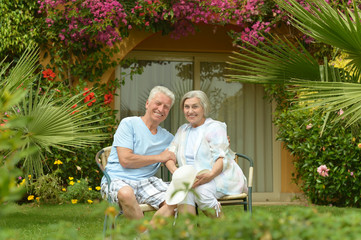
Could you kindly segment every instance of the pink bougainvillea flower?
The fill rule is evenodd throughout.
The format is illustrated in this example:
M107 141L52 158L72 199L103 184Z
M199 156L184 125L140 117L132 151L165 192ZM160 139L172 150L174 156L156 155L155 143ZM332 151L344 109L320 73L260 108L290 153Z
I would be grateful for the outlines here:
M326 165L320 165L317 169L317 171L320 175L324 177L329 176L328 174L329 170Z
M308 130L312 128L313 127L312 123L311 123L307 125L306 128Z
M45 78L51 81L52 80L54 79L56 75L55 74L51 69L47 69L42 72L44 78Z
M109 93L104 95L104 104L110 104L113 100L113 96L109 91Z

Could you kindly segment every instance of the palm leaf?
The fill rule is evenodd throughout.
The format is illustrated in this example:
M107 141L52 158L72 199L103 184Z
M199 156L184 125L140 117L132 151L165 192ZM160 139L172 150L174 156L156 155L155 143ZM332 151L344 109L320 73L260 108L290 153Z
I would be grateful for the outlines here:
M280 6L289 12L296 27L300 30L317 40L334 46L348 53L351 63L344 69L330 66L325 58L324 65L319 65L304 48L296 48L293 43L283 40L277 37L268 38L266 42L257 46L249 46L248 49L242 48L240 53L234 55L238 57L232 57L233 61L229 63L235 74L227 76L231 80L245 82L274 84L283 83L294 86L290 90L299 93L299 98L291 101L297 101L302 104L303 108L310 108L321 107L327 113L344 109L344 114L336 119L346 118L348 126L355 123L361 118L361 108L360 81L361 37L360 11L354 3L354 11L343 9L343 13L332 8L322 0L313 1L308 11L296 1L292 0L288 2L281 0L276 0Z
M29 46L22 55L16 65L12 68L11 68L10 72L7 76L3 81L2 85L7 88L10 93L12 93L17 90L21 86L26 87L34 81L34 73L38 66L39 66L38 62L39 58L39 49L33 46ZM4 68L0 75L1 76L7 71L11 64Z
M36 95L30 94L26 97L21 106L17 106L22 110L17 114L20 116L25 116L31 119L26 126L16 130L21 132L27 143L25 148L32 147L37 147L37 153L30 155L25 159L24 164L26 170L37 175L42 175L42 170L43 151L50 151L50 148L56 148L69 151L70 147L80 148L84 148L107 138L99 130L106 127L100 123L106 118L93 119L95 116L103 113L101 112L95 112L90 108L85 105L77 108L78 113L72 114L74 109L70 108L75 104L83 100L83 93L80 93L68 99L64 97L55 99L54 92L47 91L41 96L38 90Z
M332 7L323 0L309 1L310 10L308 11L295 0L289 0L289 4L283 0L276 0L277 4L289 13L296 27L301 31L322 43L325 43L335 47L341 49L348 54L351 61L349 64L357 67L357 71L361 69L361 31L360 14L361 12L354 1L353 9L351 10L344 7L342 12L332 8Z
M23 98L27 93L27 88L34 80L33 74L38 66L38 48L31 45L25 51L16 65L14 67L11 63L3 66L5 59L1 62L0 66L2 66L0 73L0 105L1 109L9 109L23 99Z
M299 48L295 47L289 40L271 36L270 38L265 37L265 41L256 46L249 44L248 47L241 47L241 53L234 52L230 57L232 60L228 62L229 67L226 68L234 74L228 74L225 76L227 80L234 81L239 81L249 83L265 83L270 84L281 83L285 83L293 77L296 77L302 79L309 79L320 80L319 66L315 58L311 56L306 49L299 44Z

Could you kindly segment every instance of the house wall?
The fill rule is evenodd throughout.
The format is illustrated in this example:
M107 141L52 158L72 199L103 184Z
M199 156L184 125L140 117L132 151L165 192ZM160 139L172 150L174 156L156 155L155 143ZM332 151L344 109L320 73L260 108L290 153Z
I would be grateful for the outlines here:
M294 173L295 168L293 164L293 158L289 151L284 148L283 144L282 143L281 158L281 183L282 181L281 188L281 192L284 193L301 193L301 191L298 187L293 181L292 183L292 173Z

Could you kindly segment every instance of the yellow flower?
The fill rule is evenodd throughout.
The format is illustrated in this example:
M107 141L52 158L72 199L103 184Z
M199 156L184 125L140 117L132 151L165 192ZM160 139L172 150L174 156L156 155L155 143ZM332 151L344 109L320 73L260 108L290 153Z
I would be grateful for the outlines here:
M34 200L34 195L29 195L28 198L29 201Z
M74 185L74 181L70 181L69 183L70 185Z
M98 190L101 190L101 188L102 187L98 186L97 185L96 190L100 191Z
M39 202L40 201L40 197L36 197L36 201Z
M74 178L73 177L69 177L69 180L73 180Z
M80 180L76 181L79 183L80 183Z
M353 136L352 141L355 142L356 140L355 136L354 138Z
M62 191L65 192L66 192L66 188L62 188Z
M90 204L94 203L93 202L93 201L89 199L89 200L86 201Z
M28 179L30 180L31 179L31 175L28 175Z
M117 215L117 211L115 207L110 206L110 207L107 208L105 212L106 215L110 215L114 217Z
M26 181L24 178L20 184L20 186L26 183L24 182Z
M358 146L358 148L361 148L361 143L359 143Z
M63 162L59 160L57 160L53 163L56 165L64 164L63 163Z
M92 188L90 187L87 189L90 191L92 191Z
M77 199L73 199L71 200L72 204L76 204L78 200Z

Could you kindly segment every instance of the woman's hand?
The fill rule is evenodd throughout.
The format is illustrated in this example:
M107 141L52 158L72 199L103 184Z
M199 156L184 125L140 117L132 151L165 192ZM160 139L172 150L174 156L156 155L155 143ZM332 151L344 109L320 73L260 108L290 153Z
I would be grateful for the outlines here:
M216 161L212 168L213 169L207 172L203 173L202 173L196 176L196 179L193 185L193 189L194 188L198 186L209 182L219 175L222 171L223 167L223 157L219 157Z
M200 185L210 182L215 177L213 173L210 170L209 172L201 174L196 176L196 179L193 185L193 189L194 188Z
M172 175L174 172L177 168L177 167L174 161L172 160L170 160L166 162L165 165L171 173Z

